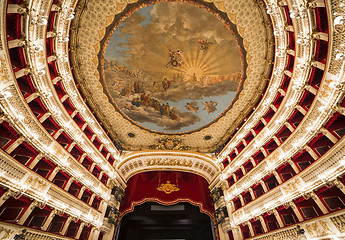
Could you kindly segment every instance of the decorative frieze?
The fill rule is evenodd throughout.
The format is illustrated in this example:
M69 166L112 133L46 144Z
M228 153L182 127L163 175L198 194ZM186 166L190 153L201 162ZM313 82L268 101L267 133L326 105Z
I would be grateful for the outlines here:
M208 182L212 182L220 171L219 167L216 164L211 158L205 155L197 153L178 152L172 151L167 152L145 152L137 154L130 155L124 158L124 159L118 166L119 171L125 180L127 180L133 175L137 173L147 171L148 167L151 170L165 170L184 171L188 171L193 173L198 174L205 178Z
M151 158L145 160L146 165L151 166L176 166L191 167L193 164L194 163L190 160L182 159L164 158Z

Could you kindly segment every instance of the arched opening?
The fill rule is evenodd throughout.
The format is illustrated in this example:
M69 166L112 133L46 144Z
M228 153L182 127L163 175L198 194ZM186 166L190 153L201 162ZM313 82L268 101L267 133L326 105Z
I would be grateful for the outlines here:
M151 171L139 173L133 176L128 180L124 198L120 207L120 217L121 221L118 225L117 230L117 239L140 239L159 239L191 239L214 239L214 207L211 199L207 181L199 175L184 172L174 171Z

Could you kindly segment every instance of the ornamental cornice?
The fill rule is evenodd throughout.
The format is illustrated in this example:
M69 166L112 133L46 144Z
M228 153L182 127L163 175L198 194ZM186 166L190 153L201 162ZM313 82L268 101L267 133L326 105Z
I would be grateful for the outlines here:
M50 233L41 231L41 230L31 228L27 228L26 231L25 235L25 239L32 239L37 238L35 239L55 240L71 240L71 238L60 235ZM15 236L21 234L23 229L24 229L23 226L16 224L12 224L4 222L0 222L0 236L2 236L2 239L15 239ZM83 221L81 224L84 225Z
M334 213L304 221L301 223L296 224L265 233L259 235L248 239L253 240L261 240L274 239L278 240L295 239L299 239L303 240L310 239L326 239L334 237L344 238L345 227L344 229L345 224L344 220L345 216L345 211L341 210ZM303 233L298 233L298 229L304 229Z

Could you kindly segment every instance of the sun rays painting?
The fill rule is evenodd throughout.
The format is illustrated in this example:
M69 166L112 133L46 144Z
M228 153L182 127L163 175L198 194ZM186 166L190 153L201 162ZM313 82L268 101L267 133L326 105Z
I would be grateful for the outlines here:
M228 109L239 89L243 76L243 62L235 35L225 24L214 15L203 9L187 3L169 2L163 2L144 7L136 11L118 25L110 39L106 49L103 63L104 73L104 82L110 96L119 110L140 126L153 131L168 133L179 133L193 131L211 123Z

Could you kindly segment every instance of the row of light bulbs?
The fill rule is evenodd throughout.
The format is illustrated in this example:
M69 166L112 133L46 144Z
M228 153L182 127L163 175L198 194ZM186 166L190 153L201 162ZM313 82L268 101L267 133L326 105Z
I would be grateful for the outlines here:
M99 228L104 223L100 220L101 218L101 213L97 211L94 211L90 208L88 213L84 213L79 210L72 205L68 205L60 201L51 198L47 193L43 192L38 192L23 183L18 181L15 179L7 177L4 172L0 172L0 178L1 184L7 188L15 193L14 197L18 198L24 195L35 200L39 203L39 207L42 209L47 205L63 213L67 213L72 217L83 220L85 222Z
M259 204L262 208L252 205L247 207L254 210L246 210L251 213L246 214L244 209L236 210L234 216L242 215L239 217L234 217L234 221L236 225L240 225L247 221L251 219L259 216L266 212L270 211L274 209L279 206L283 205L292 201L297 198L307 194L312 191L337 179L337 178L345 173L345 156L338 160L338 165L334 166L334 168L329 170L316 178L314 182L307 184L300 180L301 186L298 186L298 189L292 192L285 194L281 195L275 199L268 202L264 204L261 201ZM226 193L225 199L228 203L232 200L230 198ZM279 190L279 191L283 193L285 191Z
M232 193L227 196L231 199L230 200L234 198L254 184L259 181L265 176L273 171L282 164L283 164L299 151L301 149L305 146L306 142L310 140L321 127L324 121L325 117L325 112L329 111L331 108L330 106L323 105L315 110L320 112L319 116L314 123L304 128L308 131L308 135L295 141L291 143L291 147L289 152L281 152L279 155L279 157L274 159L274 165L263 161L262 165L263 164L267 164L264 171L259 174L253 176L249 174L240 179L240 181L235 183L228 191ZM221 178L223 180L227 179L227 175L223 174ZM238 184L242 187L237 187Z
M91 159L98 163L98 164L106 173L110 178L115 179L115 173L113 168L108 166L109 162L103 157L100 152L93 150L94 146L89 142L87 138L76 124L72 121L66 122L61 110L54 104L54 100L56 100L51 92L50 88L47 83L44 83L44 81L36 81L42 93L51 93L49 94L45 94L45 99L49 104L46 105L50 108L51 112L56 113L56 118L61 119L59 121L63 128L67 129L72 138L77 142L79 146L87 152L87 154L91 155ZM43 45L36 44L44 40L34 40L31 42L35 42L34 48L36 51L40 50L40 51L44 50ZM60 56L56 59L63 61L68 61L68 58L59 57L62 55L57 55ZM110 146L110 141L106 138L104 143L106 146ZM40 70L39 76L44 76L46 70ZM41 64L37 60L36 62L36 66ZM80 112L85 112L85 106ZM112 145L110 149L116 150ZM47 84L45 86L40 84ZM66 18L65 18L67 20L71 20Z
M273 72L276 73L271 79L268 87L262 102L266 102L266 105L261 104L256 108L251 116L247 120L243 127L237 131L233 138L229 141L223 151L219 154L218 159L218 163L222 162L225 158L241 141L250 131L257 123L266 113L275 99L278 89L283 78L283 70L286 64L286 53L282 56L276 56L274 66ZM273 33L275 33L275 40L277 49L287 49L287 34L284 28L283 13L280 11L275 15L271 17L276 20L272 21L273 27ZM282 74L278 74L279 71Z
M64 78L61 80L65 83L65 89L70 97L71 101L75 105L77 109L83 117L83 118L88 124L94 133L96 133L101 142L105 145L116 161L121 162L120 152L116 148L102 128L95 119L93 115L86 106L86 105L81 96L78 94L79 92L76 86L69 68L63 68L64 64L59 64L58 67L62 66L59 70ZM68 32L65 31L68 27L70 23L70 19L58 16L57 22L59 23L57 26L57 31L63 36L68 36ZM68 55L68 45L67 41L61 42L57 42L61 44L56 44L57 53L61 53L62 56ZM64 1L64 5L69 9L73 9L73 7L68 7L71 3L67 1ZM62 61L68 65L70 63L67 61ZM58 63L60 60L58 58Z
M319 128L317 126L316 128L314 124L312 124L306 128L310 132L315 134L315 132L317 132ZM320 112L329 111L330 109L330 107L326 105L322 105L319 109ZM301 147L301 142L303 142L302 138L300 141L293 144L294 148L299 148L300 145ZM330 85L331 87L340 85L336 81L332 81ZM248 152L246 153L244 153L242 157L243 157L245 161L246 161L249 156ZM227 174L232 174L237 168L230 169L229 167ZM269 131L268 129L267 134L265 134L265 138L266 137L272 134ZM237 167L242 164L236 161L235 164L236 168ZM299 83L293 86L300 86L303 84ZM226 179L227 178L225 174L224 176L223 174L222 179ZM297 90L301 89L301 87L295 88L292 89ZM308 64L301 64L298 66L303 66ZM284 155L281 162L283 162L285 157ZM256 143L253 145L259 146L256 141ZM300 68L300 70L304 70L304 68ZM278 125L280 124L278 123L276 123L277 121L274 123ZM241 189L237 191L235 192L238 193ZM291 102L289 104L293 105ZM268 171L272 171L271 169Z
M328 98L318 104L319 106L315 110L320 112L318 119L311 124L305 129L313 133L309 136L311 136L320 128L327 118L327 115L332 109L337 102L335 99L338 100L336 95L340 95L339 93L345 90L341 86L345 85L344 84L339 76L338 78L332 79L331 84L328 85L329 89L332 93ZM306 136L305 139L300 139L296 141L292 144L293 148L290 154L285 153L283 158L280 160L284 160L289 155L293 154L303 146L309 141L310 137ZM234 193L230 195L228 190L226 196L226 200L229 201L235 196L241 193L245 188L239 188ZM247 215L242 216L241 219L236 219L238 225L257 215L256 212L255 214ZM334 174L331 174L332 170L329 175L324 174L318 178L324 182L326 177L331 176L335 178ZM339 166L343 168L345 160L340 160L339 165L334 171L338 171ZM265 210L270 208L274 205L274 201L270 203L266 204ZM288 196L280 199L280 203L290 200ZM270 170L276 168L272 164L272 167L266 167L266 170ZM260 178L258 175L256 179L254 176L254 181L258 181ZM308 186L304 186L304 189L310 190ZM223 175L223 179L227 178ZM342 174L339 173L337 176ZM315 189L315 187L312 188Z
M103 129L98 125L94 119L92 114L88 111L80 97L78 98L78 94L75 94L75 88L74 91L69 91L69 96L75 98L76 107L78 105L78 110L86 116L84 119L98 136L103 143L107 146L110 153L112 154L116 161L120 159L119 153L116 148L109 140ZM37 14L37 10L33 9L29 12L28 16L36 21L31 21L31 23L43 26L47 25L48 21L47 22L48 18L43 10ZM64 5L67 5L66 7L60 8L58 12L60 13L58 17L64 21L61 25L68 24L74 17L74 11L73 7L69 7L68 8L68 3L64 2ZM69 39L68 33L64 33L64 32L57 29L56 39L57 43L68 43ZM30 49L37 53L44 50L43 44L33 44ZM68 62L68 58L64 55L60 55L56 58L62 62ZM63 79L67 81L69 80L73 82L70 72L66 72L62 74L67 77ZM45 75L46 71L43 69L35 72L39 76ZM19 8L18 11L20 13L25 13L27 10L23 8Z
M249 150L245 149L244 152L237 156L232 162L224 171L228 175L229 175L236 171L240 165L247 161L249 157L261 148L281 127L284 123L286 118L290 113L293 109L293 108L297 103L300 95L303 90L300 86L302 86L306 81L305 75L304 78L300 77L298 78L292 78L292 80L296 79L298 80L293 86L294 93L290 94L289 100L285 106L284 111L280 112L280 117L270 123L256 136L255 140L248 144L251 146ZM267 111L262 111L261 115L258 111L253 113L253 119L256 120L261 118ZM267 99L262 100L262 106L268 106L268 107L272 104L273 100ZM286 51L282 51L287 47L278 47L277 51L285 53L277 57L284 59L286 55ZM282 72L280 67L274 70L273 73L277 73L273 77L279 76L284 77L276 72ZM249 121L247 121L243 129L249 131L246 129L251 129L250 126L257 122L252 121L253 123L248 127ZM241 140L246 134L242 133L235 138ZM299 65L304 65L305 60L301 60L301 64ZM286 97L289 93L289 90L286 94ZM223 157L218 160L222 161ZM300 69L300 73L304 71ZM271 90L266 91L271 93ZM231 147L232 147L236 144L232 144ZM278 17L278 14L274 15ZM273 78L271 82L274 82ZM271 123L273 125L270 128ZM307 58L310 56L306 56Z
M8 85L4 88L0 89L0 95L2 95L2 103L0 106L2 110L6 116L18 129L22 134L22 135L26 137L27 141L31 143L45 155L48 156L56 162L61 166L68 172L73 176L77 176L77 169L70 168L70 164L74 161L71 157L65 155L63 156L57 155L56 151L54 147L50 145L46 146L42 143L40 137L39 139L40 134L33 129L30 125L26 123L28 118L31 118L29 113L25 113L18 111L18 109L11 104L19 99L16 94L12 93L14 82L12 85ZM103 190L99 188L100 182L98 181L92 181L91 179L96 178L87 171L88 175L83 176L80 180L80 182L85 182L87 186L104 199L109 201L110 197L110 189ZM57 146L62 148L60 145ZM53 144L55 143L53 140Z

